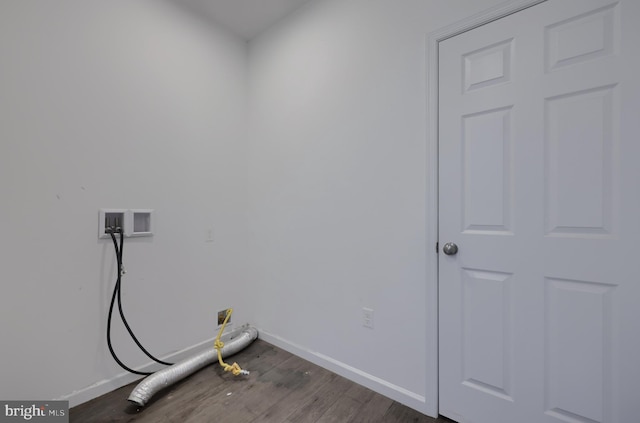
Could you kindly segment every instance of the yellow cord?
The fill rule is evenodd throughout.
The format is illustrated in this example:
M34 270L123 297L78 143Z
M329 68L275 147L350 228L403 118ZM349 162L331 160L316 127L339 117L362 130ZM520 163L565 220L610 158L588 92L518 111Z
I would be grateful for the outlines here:
M226 315L225 319L215 340L214 345L217 351L218 359L221 366L225 371L232 372L236 376L243 374L243 375L247 375L250 373L248 371L241 369L239 365L235 361L232 366L224 362L222 358L222 353L221 351L224 345L224 344L220 339L223 332L227 323L230 318L233 311L231 308L229 308Z

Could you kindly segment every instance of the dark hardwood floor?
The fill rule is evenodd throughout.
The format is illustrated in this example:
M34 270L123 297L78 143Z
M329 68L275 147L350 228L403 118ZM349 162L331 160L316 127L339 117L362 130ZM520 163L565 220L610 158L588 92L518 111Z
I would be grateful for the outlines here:
M263 341L257 340L247 348L226 361L235 361L252 373L248 376L235 377L223 371L217 364L206 367L195 374L157 394L146 407L140 408L128 402L127 398L137 382L70 409L70 422L88 423L99 422L197 423L201 422L242 423L297 423L360 422L364 423L385 422L408 422L439 423L451 421L443 418L435 420Z

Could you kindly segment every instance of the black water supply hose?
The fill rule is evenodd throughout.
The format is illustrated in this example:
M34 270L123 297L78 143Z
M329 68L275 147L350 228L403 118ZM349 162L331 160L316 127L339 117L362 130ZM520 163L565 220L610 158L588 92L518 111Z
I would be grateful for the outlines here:
M153 374L150 372L144 372L132 369L123 363L118 357L113 348L111 340L111 324L114 305L117 297L119 314L127 330L131 337L142 352L154 361L160 364L167 365L173 365L173 363L166 362L158 359L146 350L135 335L127 321L123 310L121 298L121 291L123 268L123 263L122 258L124 242L124 234L121 228L116 228L112 227L107 229L113 241L115 251L117 266L117 277L116 282L112 296L108 313L107 330L107 340L109 351L116 362L124 369L131 373L145 376ZM114 233L120 233L120 245L119 247Z

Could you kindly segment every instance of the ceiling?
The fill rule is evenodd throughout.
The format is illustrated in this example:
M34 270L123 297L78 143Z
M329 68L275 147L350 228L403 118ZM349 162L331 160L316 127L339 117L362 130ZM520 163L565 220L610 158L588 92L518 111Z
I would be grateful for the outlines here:
M247 40L251 39L282 18L304 4L313 0L176 0L180 3L190 7L196 12L205 16L214 22L228 29L237 35Z

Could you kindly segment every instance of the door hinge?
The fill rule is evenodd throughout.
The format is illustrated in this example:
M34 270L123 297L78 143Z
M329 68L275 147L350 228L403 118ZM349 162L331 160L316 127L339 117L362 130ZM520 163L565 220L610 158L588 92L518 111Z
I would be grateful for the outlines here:
M439 242L436 242L436 244L435 249L437 255L439 252Z

